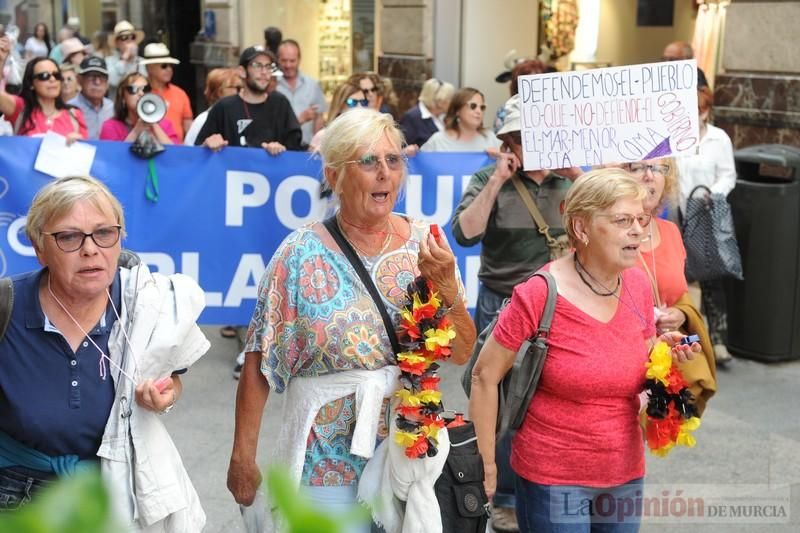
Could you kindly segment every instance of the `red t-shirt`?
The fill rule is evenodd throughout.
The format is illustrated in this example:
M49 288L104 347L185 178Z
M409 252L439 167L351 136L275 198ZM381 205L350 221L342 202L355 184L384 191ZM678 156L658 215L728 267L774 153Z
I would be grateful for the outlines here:
M551 485L577 485L595 487L615 486L643 476L645 464L642 433L639 424L639 394L644 387L649 338L656 334L652 311L653 300L649 282L639 269L628 269L622 273L621 300L614 315L608 323L602 323L582 311L562 296L558 297L549 338L550 346L539 383L524 422L512 441L511 465L518 475L535 483ZM547 290L545 281L538 276L515 287L510 303L501 314L493 333L495 340L509 350L517 351L524 340L534 334L543 311Z
M685 276L686 253L680 231L674 223L660 218L654 218L659 230L661 239L659 245L653 250L647 252L641 251L642 256L637 266L644 270L642 259L646 264L651 274L655 278L661 303L667 306L673 306L678 299L688 291L688 286Z
M63 109L58 113L51 117L49 121L41 109L37 107L31 114L28 126L24 124L20 124L20 128L23 132L18 134L31 137L43 135L49 131L65 136L70 133L78 131L83 139L88 139L88 133L84 118L80 109L74 107L69 110ZM15 111L6 119L15 127L18 117L23 113L24 107L24 101L20 96L12 95L15 101ZM70 117L70 110L72 114Z

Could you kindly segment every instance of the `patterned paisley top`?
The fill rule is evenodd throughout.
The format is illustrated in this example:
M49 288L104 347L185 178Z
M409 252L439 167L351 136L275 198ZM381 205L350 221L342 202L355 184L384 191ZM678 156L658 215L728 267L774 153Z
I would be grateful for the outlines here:
M257 303L248 331L245 352L262 352L261 369L272 391L283 392L293 377L308 377L355 369L375 370L396 363L379 311L349 262L320 222L300 228L287 237L274 254L259 285ZM301 484L317 486L337 486L356 485L367 460L349 453L355 422L355 396L351 395L327 404L319 411L308 437ZM420 238L427 238L429 231L427 224L409 219L412 234L405 246L374 257L362 257L390 315L396 322L399 308L405 301L406 287L418 275L417 260ZM388 433L388 423L385 415L377 436L381 441ZM460 296L465 294L456 268Z

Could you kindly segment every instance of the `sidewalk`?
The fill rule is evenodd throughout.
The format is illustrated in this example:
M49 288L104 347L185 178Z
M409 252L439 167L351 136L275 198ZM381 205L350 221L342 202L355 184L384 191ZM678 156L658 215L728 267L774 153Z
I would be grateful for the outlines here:
M701 428L695 433L699 444L693 449L676 449L667 458L647 457L647 484L675 492L682 489L690 492L692 484L714 485L706 488L709 494L729 489L740 493L751 491L754 497L765 495L763 485L778 486L791 496L784 523L764 523L765 518L728 518L711 523L708 517L705 522L669 525L644 522L642 532L791 532L800 531L800 417L795 409L800 403L800 362L769 365L738 359L718 372L719 392L710 401ZM219 327L207 327L203 329L212 343L211 351L184 377L185 392L178 405L166 418L169 429L182 455L207 515L206 533L243 532L237 506L225 486L227 468L232 442L236 382L231 375L237 348L235 340L220 338ZM281 395L271 394L262 424L259 452L262 464L280 421ZM447 407L465 411L467 402L459 383L461 368L445 365L442 372L442 389ZM745 505L754 503L753 498L743 498L739 503Z

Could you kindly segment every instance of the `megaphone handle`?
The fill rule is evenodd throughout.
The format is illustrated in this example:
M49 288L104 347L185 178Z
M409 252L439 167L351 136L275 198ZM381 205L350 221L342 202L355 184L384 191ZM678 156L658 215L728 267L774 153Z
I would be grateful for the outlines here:
M158 178L153 159L149 158L147 163L148 167L148 175L146 183L145 192L146 198L150 201L156 203L159 199L159 185Z

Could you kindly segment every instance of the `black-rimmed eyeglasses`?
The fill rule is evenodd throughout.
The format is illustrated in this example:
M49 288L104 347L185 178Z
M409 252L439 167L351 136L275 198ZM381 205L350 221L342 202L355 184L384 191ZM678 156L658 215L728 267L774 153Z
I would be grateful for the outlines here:
M101 248L111 248L119 241L121 230L121 225L113 225L99 228L90 233L86 233L79 231L69 230L54 232L43 232L44 235L48 235L53 237L59 249L68 253L77 251L82 247L87 237L91 237L94 243Z

